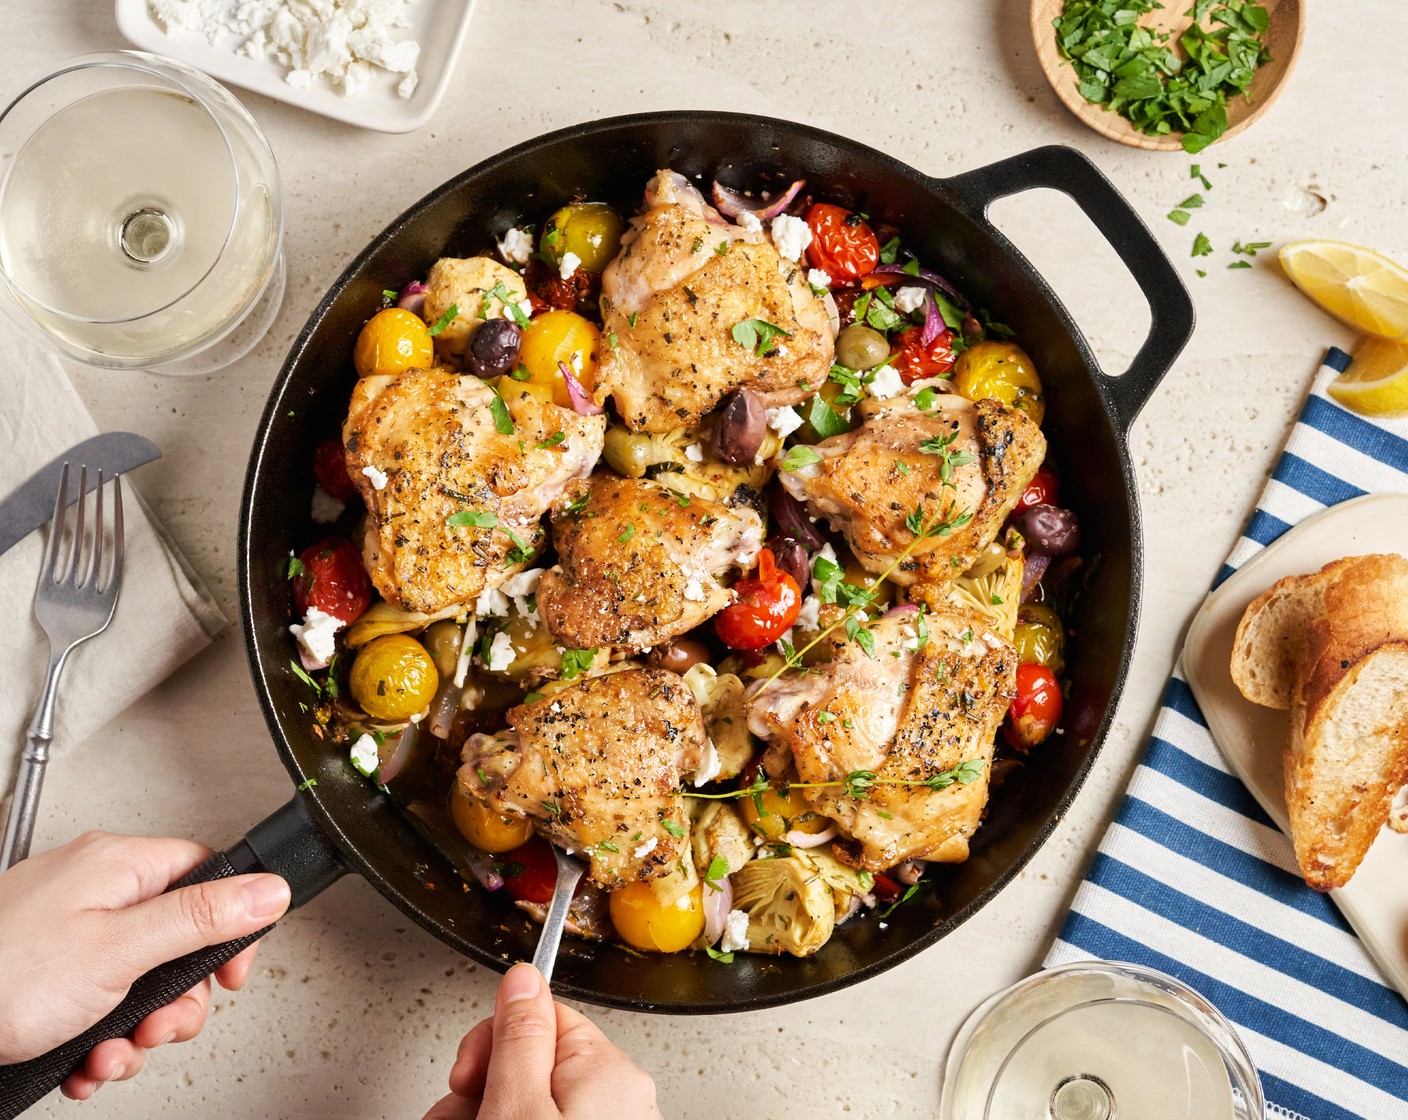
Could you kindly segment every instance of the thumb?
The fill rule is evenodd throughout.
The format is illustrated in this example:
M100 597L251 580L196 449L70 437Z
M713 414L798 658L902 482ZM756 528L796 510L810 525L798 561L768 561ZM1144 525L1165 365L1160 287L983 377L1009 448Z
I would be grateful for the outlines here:
M551 1078L556 1063L557 1015L547 982L531 964L518 964L508 971L499 989L493 1021L493 1038L483 1099L483 1115L508 1118L535 1118L559 1114L551 1094Z
M119 911L116 952L138 975L192 952L254 933L283 916L290 903L290 887L281 877L271 874L252 874L193 884L152 898Z

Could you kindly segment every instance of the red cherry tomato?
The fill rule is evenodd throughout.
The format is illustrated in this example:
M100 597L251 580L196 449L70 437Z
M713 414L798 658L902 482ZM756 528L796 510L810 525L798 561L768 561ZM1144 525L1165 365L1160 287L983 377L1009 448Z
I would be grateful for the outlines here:
M549 842L541 836L535 836L526 843L504 854L501 858L503 866L502 874L506 891L516 901L545 904L551 901L555 887L557 874L556 861Z
M872 272L879 259L879 242L871 228L855 214L839 206L818 202L807 212L806 221L812 233L812 240L806 251L809 264L827 273L833 285L845 283Z
M311 606L350 625L365 612L370 604L372 591L360 554L352 544L343 538L329 537L305 550L298 557L303 569L293 578L293 594L295 606L300 614L305 615Z
M921 343L922 327L911 327L895 340L899 352L893 365L906 385L929 378L948 376L957 360L953 350L954 333L949 329L942 330L927 348Z
M1059 505L1057 500L1059 489L1056 475L1048 468L1042 465L1023 492L1013 512L1017 513L1036 505Z
M343 446L337 437L329 437L318 444L314 451L313 470L317 483L329 496L346 502L357 494L356 488L347 472Z
M1063 697L1057 678L1050 668L1035 663L1022 663L1018 668L1016 676L1017 694L1010 707L1004 733L1006 740L1013 748L1024 752L1047 738L1055 728L1061 718L1063 707Z
M778 569L773 552L767 548L760 550L758 574L738 581L734 586L734 601L714 617L715 634L729 647L740 650L759 650L777 640L794 624L800 610L801 598L798 586L792 577Z
M902 889L896 881L883 872L876 872L874 876L872 892L880 903L892 903L898 901L902 894Z

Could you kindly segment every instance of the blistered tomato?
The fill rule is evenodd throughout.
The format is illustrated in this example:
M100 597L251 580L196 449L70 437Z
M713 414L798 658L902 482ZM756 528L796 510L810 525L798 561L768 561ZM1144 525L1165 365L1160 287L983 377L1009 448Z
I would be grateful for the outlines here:
M894 366L903 381L907 384L934 377L948 377L956 362L953 350L954 333L945 327L926 348L922 342L922 327L913 327L901 334L896 341L898 351Z
M812 233L812 240L806 251L810 265L826 272L833 285L845 283L872 272L879 260L879 242L873 231L858 215L839 206L817 202L807 212L806 221Z
M556 861L548 841L540 836L536 836L502 856L504 885L507 892L515 901L545 904L551 901L555 887L557 874Z
M507 852L522 845L533 836L532 824L527 818L497 813L456 783L452 788L450 798L451 817L463 837L481 851L492 854Z
M356 488L347 472L343 445L337 437L329 437L317 445L314 452L313 471L318 485L330 496L342 501L347 501L356 495Z
M609 908L612 920L618 934L627 944L644 951L675 952L685 949L703 933L705 922L701 885L697 884L674 903L663 903L648 882L639 880L609 894Z
M426 323L412 312L399 308L388 308L379 312L366 323L356 341L353 358L356 371L360 377L384 374L397 374L409 369L430 368L434 364L433 341Z
M1053 471L1044 466L1039 468L1032 480L1022 494L1013 512L1017 513L1036 505L1059 505L1058 499L1059 489L1057 478Z
M758 575L740 579L733 587L734 600L714 618L715 631L719 638L731 648L741 650L758 650L774 642L793 626L800 610L801 598L797 584L791 576L777 568L774 554L767 548L760 550Z
M971 400L995 399L1026 412L1033 422L1040 426L1044 416L1044 399L1041 383L1032 359L1019 347L1010 342L991 340L976 344L963 353L956 364L954 379L955 390Z
M1016 677L1017 694L1009 709L1008 717L1003 729L1006 740L1013 748L1024 752L1047 738L1059 723L1063 708L1063 698L1057 678L1050 668L1039 664L1025 663L1018 666Z
M299 615L306 615L310 607L314 607L346 624L356 621L370 605L372 589L359 552L351 543L341 537L330 537L305 549L298 558L300 567L293 580L293 599Z
M551 310L535 318L523 332L518 360L527 371L529 383L551 388L554 402L562 407L572 407L572 400L559 365L564 362L589 396L594 389L600 348L600 333L597 327L582 316L567 310Z
M754 833L768 841L781 841L788 832L794 831L807 834L820 834L832 825L831 820L815 812L805 800L800 791L788 787L785 793L776 788L770 787L741 799L738 803L744 822Z
M406 720L429 705L439 686L439 675L431 656L419 642L406 634L392 634L373 639L358 651L349 676L349 686L355 701L372 719L388 721Z

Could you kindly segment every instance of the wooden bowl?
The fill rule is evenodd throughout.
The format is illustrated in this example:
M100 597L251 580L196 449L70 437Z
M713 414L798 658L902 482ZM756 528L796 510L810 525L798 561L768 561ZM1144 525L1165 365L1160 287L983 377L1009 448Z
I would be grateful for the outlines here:
M1160 151L1182 151L1182 133L1157 136L1141 133L1125 118L1099 104L1088 102L1079 92L1075 69L1061 53L1052 24L1066 6L1064 0L1031 0L1031 25L1036 52L1048 80L1062 102L1084 123L1107 138L1142 149ZM1272 105L1289 77L1304 37L1306 15L1303 0L1260 0L1271 18L1264 40L1272 59L1257 70L1251 85L1251 103L1239 94L1227 100L1228 128L1221 139L1231 138L1252 124ZM1191 24L1191 0L1165 0L1165 7L1149 13L1141 20L1142 26L1179 35Z

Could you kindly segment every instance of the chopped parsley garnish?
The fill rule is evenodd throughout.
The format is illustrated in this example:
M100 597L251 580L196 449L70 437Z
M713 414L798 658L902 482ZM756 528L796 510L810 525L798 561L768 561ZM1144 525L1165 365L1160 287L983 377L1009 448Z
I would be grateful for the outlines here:
M541 450L553 447L564 442L566 438L564 430L558 430L550 436L535 444L534 450Z
M1188 210L1200 208L1204 205L1204 200L1201 194L1195 193L1178 204L1179 208Z
M684 826L673 820L668 818L661 818L660 824L668 834L677 839L683 838L687 832Z
M302 561L298 557L294 556L288 558L287 569L287 578L291 580L305 573L305 567Z
M496 514L490 511L478 510L461 510L449 516L446 520L446 525L452 528L474 527L479 528L495 528L498 524L498 519Z
M1236 254L1241 254L1252 257L1256 256L1258 251L1270 247L1272 243L1268 241L1244 243L1240 241L1235 241L1231 251Z
M451 304L444 313L427 329L431 337L437 336L460 314L457 304Z
M691 250L692 253L698 253L704 245L704 238L701 236L697 236L693 242Z
M598 652L596 648L584 650L564 649L561 656L561 675L563 680L571 680L590 669L594 663Z
M524 365L520 364L513 368L508 375L512 380L519 381L530 381L531 375Z
M636 325L638 316L638 312L633 311L627 315L627 319L628 325L633 329Z
M705 949L707 955L712 959L718 962L726 964L731 964L734 960L734 954L732 951L724 952L717 950L712 946L706 946Z
M1210 241L1205 234L1200 232L1196 236L1191 252L1191 257L1209 256L1212 252L1212 246Z
M717 255L723 255L727 254L730 248L730 243L727 239L723 239L714 250Z
M933 407L938 395L937 391L932 387L924 387L913 397L915 407L921 411L927 411Z
M834 721L836 718L834 714L825 710L817 712L816 718L817 722L823 724L827 724Z
M754 318L741 321L732 327L731 335L736 343L752 351L758 356L768 356L776 350L775 340L780 337L792 338L791 332L761 319Z
M1250 261L1244 260L1239 260L1229 263L1227 266L1228 269L1248 269L1253 267Z
M383 299L391 303L396 303L399 297L399 293L395 290L391 289L382 289L382 295Z
M618 853L620 848L612 842L602 841L597 846L599 849L613 853Z
M795 471L817 463L822 460L822 456L811 448L804 445L794 445L789 451L782 464L782 469L786 471Z
M618 543L625 544L629 542L636 534L637 530L634 523L627 523L626 527L622 531L618 536Z
M512 435L515 430L512 418L502 397L495 391L493 398L490 403L490 409L497 433L504 435Z
M296 786L297 791L304 791L318 785L318 780L315 778L309 778Z
M723 889L717 883L728 875L728 864L724 857L716 854L711 860L703 877L705 885L716 891Z
M820 440L849 431L850 426L846 418L840 415L819 395L814 395L808 405L806 419Z
M1171 221L1181 226L1186 226L1192 216L1186 210L1176 209L1168 213L1167 218Z
M524 698L524 704L530 704L546 698L544 693L535 691L526 694Z
M534 557L534 551L525 540L511 530L506 528L502 529L510 539L514 546L506 555L506 562L511 564L529 563Z
M291 667L296 677L313 690L315 694L321 696L322 692L322 686L313 678L295 661L290 661Z
M897 258L900 246L899 238L897 236L890 239L879 251L879 258L882 264L893 264Z

